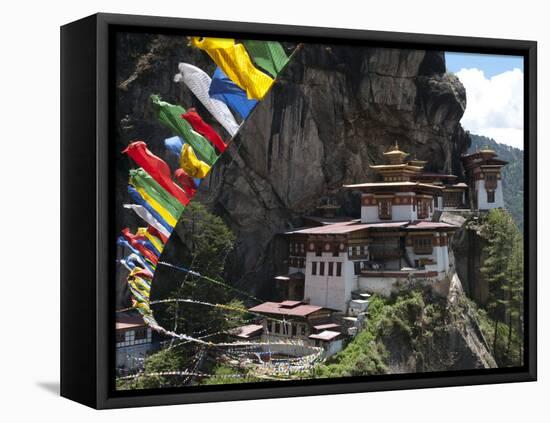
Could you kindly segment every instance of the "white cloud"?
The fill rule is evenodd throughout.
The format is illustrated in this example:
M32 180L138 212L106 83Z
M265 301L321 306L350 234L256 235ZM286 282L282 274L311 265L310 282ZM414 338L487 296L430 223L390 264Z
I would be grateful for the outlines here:
M466 110L461 122L464 128L475 134L482 135L493 138L498 142L514 146L523 149L523 72L518 68L495 75L490 78L486 78L482 70L476 68L464 69L457 71L456 75L466 88L467 102Z

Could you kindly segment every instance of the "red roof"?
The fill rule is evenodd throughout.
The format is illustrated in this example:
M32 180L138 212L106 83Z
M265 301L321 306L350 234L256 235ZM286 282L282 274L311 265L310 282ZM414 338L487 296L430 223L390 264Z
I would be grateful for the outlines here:
M129 329L141 327L147 326L143 320L140 316L126 315L118 315L116 318L116 329L119 330Z
M258 324L249 324L251 325L247 325L239 327L238 327L230 331L232 334L240 338L244 338L246 339L259 334L263 329L263 326Z
M316 339L325 341L329 341L332 340L337 337L342 333L339 332L326 330L318 334L313 334L308 337L311 339Z
M402 181L400 182L383 182L363 183L347 185L343 185L344 188L352 189L369 188L381 188L404 187L419 187L440 190L443 188L436 185L426 183L406 181Z
M404 221L402 222L392 222L366 223L358 223L354 222L340 223L304 229L285 233L288 234L293 234L297 233L304 234L344 234L372 228L392 228L404 226L409 222Z
M315 312L323 309L323 307L314 305L299 303L293 307L286 307L281 304L285 303L270 302L266 302L249 309L249 311L257 313L272 314L281 315L302 317L306 317L311 314Z

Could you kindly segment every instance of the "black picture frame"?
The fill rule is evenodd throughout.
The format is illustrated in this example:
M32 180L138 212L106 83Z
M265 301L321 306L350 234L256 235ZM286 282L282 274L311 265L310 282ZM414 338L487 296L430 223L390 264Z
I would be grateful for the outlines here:
M344 393L532 381L537 378L536 321L537 270L536 265L536 228L537 48L536 42L513 40L279 25L99 13L61 27L61 395L97 409ZM125 29L171 34L193 31L203 34L241 38L299 39L303 41L340 43L437 50L517 55L525 58L524 100L525 156L525 271L525 365L521 368L479 370L365 377L254 384L207 386L194 389L165 389L115 392L113 388L113 291L109 283L113 273L113 246L109 243L113 219L109 206L112 202L112 157L108 147L113 108L112 77L112 33Z

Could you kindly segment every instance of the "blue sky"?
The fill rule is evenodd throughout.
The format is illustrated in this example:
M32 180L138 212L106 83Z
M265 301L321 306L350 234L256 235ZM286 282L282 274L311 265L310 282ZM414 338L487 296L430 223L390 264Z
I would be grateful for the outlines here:
M446 63L448 72L456 73L457 72L464 68L476 68L484 71L485 76L489 78L515 68L520 69L523 73L523 57L519 56L493 55L470 53L455 53L446 52L445 55Z
M469 53L445 53L447 71L456 75L465 87L467 100L466 110L461 120L462 126L472 133L489 137L499 142L523 149L523 81L524 75L523 58L516 56L492 55Z

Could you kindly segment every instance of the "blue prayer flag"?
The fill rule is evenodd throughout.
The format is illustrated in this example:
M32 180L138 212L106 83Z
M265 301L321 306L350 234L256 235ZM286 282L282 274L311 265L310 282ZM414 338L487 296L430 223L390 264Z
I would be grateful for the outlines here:
M217 68L213 75L209 90L209 96L224 102L231 109L236 113L244 120L246 119L251 111L258 102L257 100L248 99L246 92L229 79L221 69Z

